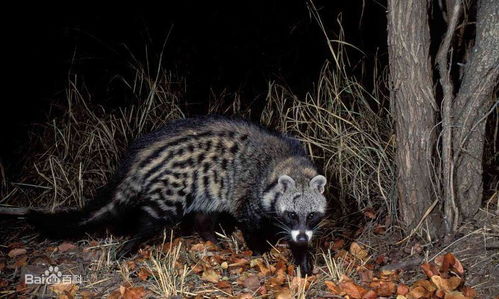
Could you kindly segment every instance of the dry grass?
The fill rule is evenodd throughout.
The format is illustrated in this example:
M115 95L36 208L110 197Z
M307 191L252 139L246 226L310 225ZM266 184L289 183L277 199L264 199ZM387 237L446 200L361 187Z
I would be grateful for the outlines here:
M103 186L113 172L128 143L139 135L154 130L170 120L184 117L184 113L179 107L183 104L182 86L167 72L160 67L150 69L149 64L145 66L134 60L132 67L134 76L120 78L122 85L134 98L132 104L112 110L100 105L96 105L76 75L70 78L64 103L48 121L34 128L20 180L9 185L2 203L24 206L46 207L52 209L63 206L82 206L87 197L92 197L98 187ZM318 166L322 168L334 188L327 190L331 196L339 191L339 200L344 211L352 207L351 202L355 203L355 210L367 207L382 208L395 216L396 206L392 192L395 178L392 161L393 147L389 117L386 107L349 75L345 71L342 43L336 50L335 63L324 67L314 90L302 98L295 97L286 87L273 83L269 84L265 108L260 118L260 123L295 136L302 141ZM188 268L181 270L175 263L184 249L180 244L165 251L163 245L151 250L152 255L146 266L151 274L147 287L156 295L162 297L189 295L184 282L190 278ZM229 115L250 116L250 110L242 111L241 98L236 94L224 92L212 96L208 112ZM115 264L114 255L117 240L109 239L92 267L103 272L118 267L124 282L129 281L133 273L126 264ZM352 269L342 266L344 262L334 259L330 253L322 255L326 267L325 276L336 282L342 274L349 275ZM305 280L289 281L289 290L295 298L306 298L312 286ZM240 252L243 245L234 235L221 234L222 241L236 254Z
M396 205L392 192L395 182L394 170L392 157L394 149L390 134L391 130L390 124L387 120L388 112L379 101L370 94L353 78L348 76L341 70L332 65L327 65L321 75L315 90L301 100L279 85L271 85L267 98L267 106L261 118L262 123L298 137L305 145L318 165L322 165L324 171L331 182L328 186L336 186L340 191L339 198L344 209L350 206L349 201L354 199L358 208L386 206L386 210L395 215Z
M164 252L165 246L166 234L164 234L162 246L154 247L152 251L151 256L146 265L152 277L152 280L150 284L150 290L155 294L163 298L169 298L172 296L190 295L185 288L185 281L190 272L187 265L183 265L182 269L178 269L179 258L181 250L183 250L181 242L174 246L173 243L173 235L170 236L169 248Z
M108 180L128 143L139 135L156 129L169 120L180 118L184 116L178 105L177 83L172 79L171 75L158 67L152 77L149 71L136 64L133 66L135 75L131 78L121 78L123 85L136 99L132 105L110 111L102 106L91 104L91 95L85 92L75 75L68 83L62 115L53 118L33 130L30 142L31 147L27 152L20 182L14 182L10 197L16 199L16 205L28 203L39 207L44 206L54 209L60 206L83 206L85 196L92 196L95 190Z
M326 270L323 270L324 274L326 275L327 279L332 281L336 283L340 282L343 276L351 277L351 275L354 271L354 263L348 263L342 258L335 258L329 249L327 252L322 252L321 256L326 266Z

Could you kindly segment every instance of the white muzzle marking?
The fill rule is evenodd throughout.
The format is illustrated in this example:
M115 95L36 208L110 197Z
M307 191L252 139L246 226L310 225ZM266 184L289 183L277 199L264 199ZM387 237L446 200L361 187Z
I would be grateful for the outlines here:
M301 233L305 233L305 234L307 237L307 241L309 241L311 240L313 235L313 231L311 230L302 231L296 230L291 230L291 236L293 241L297 242L297 236Z
M306 234L308 239L307 241L311 241L313 235L313 231L311 230L306 230L305 233Z

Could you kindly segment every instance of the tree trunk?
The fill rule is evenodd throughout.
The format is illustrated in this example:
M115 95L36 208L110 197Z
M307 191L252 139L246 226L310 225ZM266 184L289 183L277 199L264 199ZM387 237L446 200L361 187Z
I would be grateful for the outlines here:
M388 42L390 73L390 95L397 136L397 155L396 160L398 168L397 184L399 199L399 209L401 219L408 228L415 228L433 204L436 198L432 180L432 153L435 140L435 112L437 108L432 89L433 84L432 75L432 68L429 55L430 37L428 18L428 8L430 0L426 1L388 0ZM434 211L425 218L430 235L435 236L441 233L441 216L438 211Z
M469 60L466 64L460 89L456 97L453 107L454 117L453 148L456 201L461 214L465 217L472 217L479 209L483 195L482 175L483 147L484 149L486 116L494 101L492 96L499 74L499 0L480 0L478 4L475 44L471 52Z

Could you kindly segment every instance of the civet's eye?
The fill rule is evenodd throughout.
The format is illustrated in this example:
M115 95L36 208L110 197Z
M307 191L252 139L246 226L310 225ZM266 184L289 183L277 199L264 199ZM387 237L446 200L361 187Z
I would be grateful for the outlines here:
M288 211L287 214L288 218L293 219L297 219L298 217L296 213L291 211Z
M314 212L310 212L312 213L309 213L307 217L309 221L310 220L313 219L315 217L315 213Z

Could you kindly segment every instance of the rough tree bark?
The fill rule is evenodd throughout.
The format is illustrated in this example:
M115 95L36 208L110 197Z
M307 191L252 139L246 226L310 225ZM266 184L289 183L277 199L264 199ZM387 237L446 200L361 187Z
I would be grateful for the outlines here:
M397 185L399 197L399 210L401 219L408 228L415 228L423 217L434 205L436 197L432 185L431 159L435 138L434 133L437 107L433 93L432 68L429 52L430 44L430 36L428 20L428 8L431 0L408 1L404 0L388 0L388 48L390 64L390 96L395 123L397 138L397 150L396 163L398 167ZM434 210L425 219L430 235L435 236L441 233L441 214Z
M453 155L455 191L456 200L460 213L465 217L471 217L475 215L480 206L483 195L482 168L486 118L488 112L494 102L492 95L499 75L499 0L480 0L478 5L475 43L465 67L459 91L456 97L452 108L454 115L453 124Z

